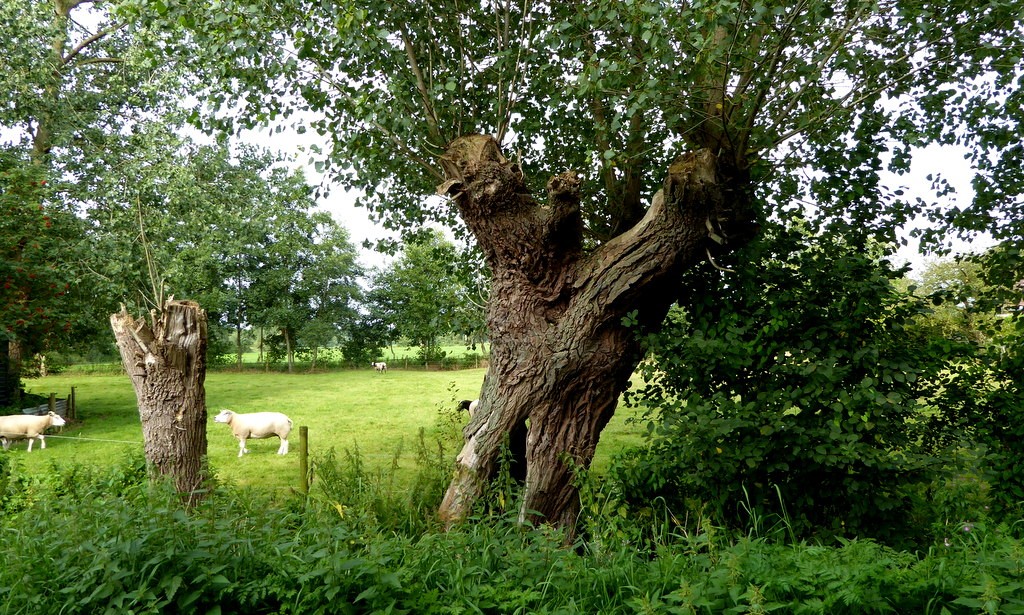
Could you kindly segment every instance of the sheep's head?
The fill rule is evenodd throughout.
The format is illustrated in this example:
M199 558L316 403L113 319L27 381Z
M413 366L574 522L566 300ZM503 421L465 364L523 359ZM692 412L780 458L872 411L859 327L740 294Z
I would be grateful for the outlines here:
M230 423L234 412L227 409L223 409L213 418L214 422L223 423Z
M64 426L66 423L65 419L59 415L53 412L49 412L48 415L51 419L51 426Z

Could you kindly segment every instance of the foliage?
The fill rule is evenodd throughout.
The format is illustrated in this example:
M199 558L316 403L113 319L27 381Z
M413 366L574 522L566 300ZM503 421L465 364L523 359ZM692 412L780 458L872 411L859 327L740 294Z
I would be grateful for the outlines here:
M32 314L33 321L48 320L64 346L87 339L106 329L109 310L109 280L91 273L89 266L101 249L83 242L85 231L80 220L74 216L76 204L94 205L99 179L118 166L122 135L146 116L166 110L178 91L176 61L151 64L139 56L136 37L112 14L113 2L82 2L11 0L0 7L0 27L5 35L0 42L0 55L6 59L0 81L0 126L2 133L5 223L18 225L1 231L6 263L21 259L32 272L35 288L20 285L24 309ZM53 345L53 331L40 329L5 331L32 353ZM9 197L18 197L17 211Z
M769 2L680 4L654 0L626 3L604 0L583 5L545 2L496 5L446 2L400 5L364 0L329 9L308 0L292 0L269 7L249 0L233 0L212 6L134 0L123 5L126 14L137 14L173 46L183 28L200 50L195 63L207 77L203 98L220 111L220 125L250 125L303 113L299 126L325 134L331 145L318 162L334 166L336 179L364 194L362 201L393 227L419 228L426 219L452 223L456 212L424 198L442 180L432 163L454 137L476 132L493 134L507 151L515 152L535 190L564 167L577 170L584 177L585 215L593 236L601 241L625 230L643 211L640 195L653 193L669 161L687 148L707 147L731 155L769 186L777 211L790 206L793 195L808 196L825 218L847 220L849 230L887 235L916 207L880 181L883 170L907 171L912 148L933 142L983 144L997 161L1013 159L1012 124L1020 91L1015 79L1022 48L1018 10L1013 2L942 4L853 2L839 9L827 2ZM821 172L807 182L787 171L810 165ZM841 197L851 190L858 194L858 207L846 209ZM262 54L267 48L294 49L293 54Z
M929 330L929 335L949 340L956 343L984 344L988 338L995 323L995 315L986 299L991 287L983 280L984 275L981 264L971 258L938 259L929 263L918 277L914 293L930 300L933 305L930 313L920 318L920 326Z
M419 532L434 528L436 510L451 472L451 446L440 438L430 443L421 427L415 441L415 472L411 480L404 480L399 474L402 445L401 441L387 466L368 468L358 447L344 450L340 458L333 448L314 460L312 472L317 478L314 496L322 499L324 505L335 508L342 517L350 510L371 520L373 524L386 531Z
M314 351L332 341L340 330L348 329L358 317L356 309L362 293L356 282L363 269L356 263L355 249L349 240L348 233L326 214L305 211L312 205L308 187L303 183L295 184L293 179L292 192L276 204L281 208L271 215L274 227L264 229L259 252L254 252L252 277L245 285L245 316L250 325L278 331L267 339L271 353L286 356L290 370L295 350L301 345Z
M388 325L381 316L370 314L363 314L343 330L344 334L340 346L346 359L355 365L366 365L380 358L382 350L394 340Z
M38 484L30 505L0 517L0 545L6 564L0 569L1 613L191 612L306 613L411 612L428 614L457 612L608 613L780 612L839 614L897 612L931 613L1020 612L1024 595L1023 545L1002 527L971 525L943 543L916 553L894 551L869 540L841 541L833 546L778 542L757 535L736 537L706 522L694 533L667 524L641 551L609 530L566 549L563 534L544 527L523 527L510 518L464 525L447 532L423 524L391 526L366 507L357 490L386 491L388 487L347 483L329 499L316 496L275 503L258 494L220 487L198 508L186 512L170 489L151 487L137 471L138 459L125 459L97 474L83 474L71 466L53 467L45 485ZM588 519L592 528L616 528L631 537L649 521L624 518L613 507Z
M45 173L40 167L33 165L15 149L2 147L0 151L0 271L0 344L12 340L23 340L27 354L41 350L58 340L67 340L75 314L68 289L74 281L64 264L69 255L64 246L78 230L76 222L64 212L40 204L49 192Z
M314 350L333 340L335 330L353 316L359 293L355 278L361 274L348 234L325 213L313 211L312 191L301 173L288 169L283 161L265 151L250 147L231 147L225 140L203 145L178 137L180 126L171 115L162 120L136 125L119 151L124 156L98 183L100 191L90 202L77 204L91 223L85 242L96 250L85 261L98 290L92 302L99 311L114 311L117 299L135 309L151 308L169 295L192 298L203 306L215 328L231 332L231 337L213 334L215 357L230 343L240 356L244 330L260 325L288 331L294 353L297 337Z
M752 515L787 517L798 535L849 535L899 539L913 532L912 497L932 462L920 447L923 424L919 399L930 394L945 357L930 339L914 331L914 318L925 309L921 301L900 294L893 285L900 272L838 238L815 238L781 230L757 248L761 254L744 253L734 274L699 271L701 292L684 295L664 332L647 340L653 359L641 370L645 383L631 399L649 406L649 445L625 460L618 470L625 494L635 503L662 497L678 514L701 512L732 527L747 523Z
M475 313L477 323L481 318L483 309L468 303L472 288L457 265L459 261L455 246L438 232L430 231L415 243L406 243L402 252L395 261L374 276L367 297L368 308L372 318L387 326L391 343L405 337L420 347L421 359L426 362L439 360L442 356L438 347L438 339L471 321L465 315Z
M274 299L295 299L272 325L288 327L315 351L333 336L330 330L351 316L358 293L354 278L361 273L346 233L324 214L312 215L312 191L301 177L261 150L230 147L225 137L202 147L181 135L184 99L192 73L182 68L189 55L158 59L139 41L154 40L143 28L126 23L120 1L80 2L13 0L0 8L0 21L7 36L0 43L7 69L1 77L0 125L3 129L2 171L3 219L0 235L4 258L0 279L6 280L0 336L17 339L29 353L46 348L55 337L93 345L109 343L108 316L122 303L140 312L159 305L168 294L195 299L207 310L213 326L233 327L237 342L244 327L264 322L271 309L259 288L278 268L292 269L284 289L273 287ZM298 311L295 323L282 321Z
M942 379L942 385L928 401L940 410L929 416L928 442L938 445L980 448L985 454L981 467L992 486L992 495L999 512L1005 514L1020 510L1024 504L1024 468L1021 464L1024 449L1021 445L1024 398L1024 382L1020 379L1023 367L1021 320L1006 325L984 346L969 349L952 362Z
M1020 409L1024 404L1024 384L1020 379L1022 360L1021 334L1024 328L1019 305L1023 292L1018 281L1023 277L1012 242L1004 242L985 252L936 262L922 272L922 286L915 291L931 299L935 306L930 314L919 316L917 328L942 343L949 358L938 387L926 401L933 409L927 416L926 443L936 451L944 447L969 451L976 457L974 475L985 475L990 481L993 504L1002 513L1019 510L1024 502L1024 486L1020 464Z

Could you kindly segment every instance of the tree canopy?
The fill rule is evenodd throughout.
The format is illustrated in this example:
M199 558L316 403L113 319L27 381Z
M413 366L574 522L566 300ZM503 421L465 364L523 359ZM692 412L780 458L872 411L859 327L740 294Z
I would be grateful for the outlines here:
M771 208L762 212L778 214L798 197L810 200L820 215L845 221L849 231L893 237L893 229L924 203L907 202L878 178L883 171L906 171L913 148L930 143L959 143L975 152L971 161L991 185L1013 165L1016 148L1009 135L1016 124L1021 31L1016 3L850 2L719 2L603 1L583 3L386 3L365 0L330 8L298 0L267 6L244 0L232 0L211 5L150 6L152 16L176 33L184 23L215 77L204 95L236 124L249 125L304 112L302 122L330 137L332 148L323 154L344 186L364 191L364 202L393 224L416 225L429 218L451 221L453 210L421 197L442 181L436 161L455 137L478 132L493 134L538 191L548 176L567 168L581 173L587 226L594 241L619 234L639 219L669 160L688 149L703 147L725 152L735 166L751 172ZM991 191L977 198L991 221ZM999 198L1012 211L1013 192ZM816 172L803 176L794 172L809 166Z
M268 245L283 236L287 218L303 229L303 239L289 243L292 249L319 249L310 237L321 233L351 261L340 271L325 277L324 285L343 277L350 293L359 272L348 238L324 213L312 217L313 192L302 177L263 150L232 146L223 135L199 145L183 124L189 87L199 74L185 69L189 55L170 57L149 44L154 40L138 22L129 26L125 3L108 0L98 2L14 0L0 8L0 25L5 35L0 43L5 69L0 76L0 121L3 143L0 191L5 213L0 233L3 252L2 336L17 341L29 355L61 336L62 342L110 339L105 320L121 302L142 311L159 305L168 294L192 297L209 310L213 326L251 326L255 316L243 313L243 294L267 266Z
M438 341L441 336L458 332L473 331L473 324L478 323L482 310L471 302L472 290L464 276L465 271L459 265L460 259L455 245L435 230L414 242L407 242L394 262L377 272L371 280L371 288L367 295L368 309L375 319L388 324L392 341L404 337L419 347L423 361L435 361L439 359Z

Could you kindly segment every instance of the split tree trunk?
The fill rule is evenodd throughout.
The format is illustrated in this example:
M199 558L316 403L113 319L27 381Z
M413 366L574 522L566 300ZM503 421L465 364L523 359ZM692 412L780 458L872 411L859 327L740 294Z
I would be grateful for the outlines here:
M168 300L160 313L151 312L152 323L135 319L125 310L111 316L111 324L125 369L134 385L145 444L145 453L148 464L158 475L173 477L177 491L193 501L200 497L206 477L205 458L207 451L207 416L204 385L206 368L207 320L205 311L195 302Z
M525 490L520 519L540 520L573 531L579 510L578 494L572 480L574 467L589 468L601 432L607 424L641 357L638 330L660 324L677 294L681 271L707 258L712 233L717 241L726 234L721 225L745 206L741 192L727 189L742 182L722 173L718 157L704 149L674 162L662 187L640 223L592 252L584 252L578 178L568 172L548 181L548 204L540 205L528 195L521 170L503 157L493 137L474 135L454 140L442 160L447 179L437 190L454 198L462 217L479 242L492 273L492 292L487 315L492 343L489 368L480 394L481 404L464 432L466 442L458 458L456 474L441 505L440 516L449 525L465 518L496 471L502 445L509 434L526 433L526 443L511 443L512 449L525 447Z

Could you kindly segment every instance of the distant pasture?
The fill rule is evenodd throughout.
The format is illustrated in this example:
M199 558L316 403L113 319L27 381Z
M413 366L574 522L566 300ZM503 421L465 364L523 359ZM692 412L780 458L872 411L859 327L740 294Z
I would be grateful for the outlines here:
M288 490L299 485L299 426L308 426L310 458L314 460L333 448L342 462L346 452L358 451L367 469L386 469L397 463L397 478L410 477L415 467L416 444L421 428L431 452L436 452L438 440L444 443L446 453L453 459L461 445L460 430L469 417L455 410L458 400L475 398L479 392L485 369L434 371L391 369L384 375L369 369L314 373L210 372L206 380L208 420L209 461L219 481L270 490ZM47 438L47 450L27 453L23 442L10 450L30 472L44 472L51 463L109 465L131 450L142 451L142 437L134 392L127 376L67 374L26 381L28 392L46 395L52 392L63 398L75 387L79 420ZM213 423L212 417L223 407L239 412L278 411L288 414L295 424L288 456L277 456L278 439L250 440L248 455L238 459L238 445L227 426ZM605 469L612 455L626 445L640 442L641 426L625 421L637 411L620 408L599 445L595 470Z

